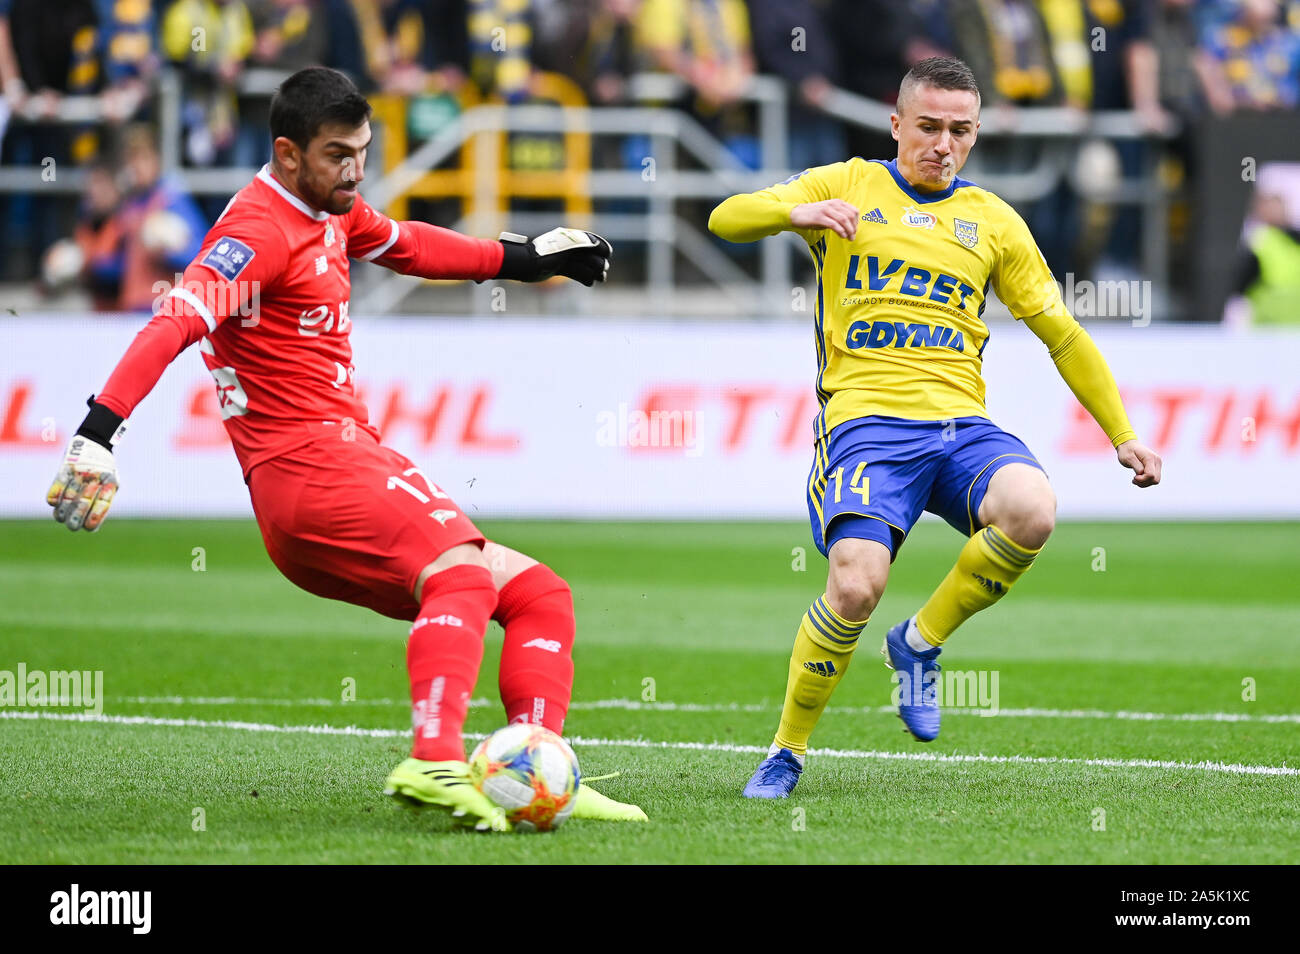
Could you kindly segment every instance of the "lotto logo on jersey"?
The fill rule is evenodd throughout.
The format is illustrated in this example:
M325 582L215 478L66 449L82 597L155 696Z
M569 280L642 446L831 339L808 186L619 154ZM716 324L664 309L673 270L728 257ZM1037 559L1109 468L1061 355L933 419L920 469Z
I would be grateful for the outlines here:
M919 210L912 206L908 206L903 209L902 222L907 226L924 229L932 229L937 223L937 217L931 213Z
M200 262L210 268L229 281L235 280L256 254L249 246L235 239L221 237Z

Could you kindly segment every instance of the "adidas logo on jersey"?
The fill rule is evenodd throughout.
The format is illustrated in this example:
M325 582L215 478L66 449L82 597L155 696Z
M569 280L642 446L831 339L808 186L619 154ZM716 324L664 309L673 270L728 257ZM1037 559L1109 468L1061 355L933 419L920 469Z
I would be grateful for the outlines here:
M888 224L888 220L884 216L879 207L875 207L872 211L861 216L862 221L870 222L880 224Z
M833 662L828 660L824 662L805 662L804 668L817 675L827 677L832 677L838 674Z

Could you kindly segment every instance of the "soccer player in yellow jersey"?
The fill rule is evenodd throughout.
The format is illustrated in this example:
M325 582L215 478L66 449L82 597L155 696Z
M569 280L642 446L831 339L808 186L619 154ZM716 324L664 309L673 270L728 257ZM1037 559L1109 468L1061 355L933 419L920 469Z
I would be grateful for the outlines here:
M809 738L884 589L895 554L923 510L935 513L969 537L950 572L916 614L888 630L882 651L900 682L900 717L915 739L930 741L939 733L940 715L934 692L942 646L964 620L999 600L1032 564L1054 528L1056 500L1043 469L1024 443L988 420L980 361L991 332L981 318L989 288L1045 345L1065 382L1106 433L1139 488L1160 482L1161 458L1136 439L1109 368L1091 338L1066 310L1053 277L1022 217L997 196L957 176L978 136L980 97L972 72L958 59L935 57L916 64L902 81L891 129L899 151L894 161L855 159L807 170L768 190L730 197L714 210L709 225L714 234L737 243L793 229L808 242L818 273L815 333L818 402L808 500L814 540L830 564L826 591L804 615L794 642L783 712L770 752L745 789L746 797L787 797L801 774Z

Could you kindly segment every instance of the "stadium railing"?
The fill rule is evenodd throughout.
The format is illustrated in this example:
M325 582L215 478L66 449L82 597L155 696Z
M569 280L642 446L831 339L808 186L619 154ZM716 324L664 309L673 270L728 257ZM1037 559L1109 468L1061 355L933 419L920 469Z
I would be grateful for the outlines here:
M395 202L425 181L423 176L468 144L475 143L474 186L480 192L455 227L485 235L505 227L525 232L552 224L555 214L508 211L509 174L500 145L506 134L563 130L566 135L647 137L651 143L648 169L595 169L570 181L583 184L594 200L644 200L645 212L600 212L574 222L600 232L614 241L646 243L646 283L641 300L668 314L689 313L698 307L698 289L681 289L675 281L677 257L688 260L730 299L732 313L770 317L792 298L790 248L803 249L796 236L759 244L759 283L692 220L678 214L678 202L719 199L736 192L758 190L790 174L786 156L786 86L775 77L755 76L742 99L757 107L760 169L749 169L689 113L648 106L600 107L482 104L470 107L427 142L398 161L388 160L384 180L370 184L368 195L377 203ZM1104 189L1070 177L1080 141L1089 138L1128 140L1151 138L1131 112L1085 112L1061 109L1020 109L1009 124L1002 113L990 111L980 134L992 138L1015 136L1040 144L1030 166L1013 174L973 161L965 173L1014 203L1034 202L1065 182L1090 200L1143 207L1142 273L1161 287L1169 271L1167 239L1170 193L1160 180L1158 150L1152 150L1138 178ZM891 107L843 90L834 90L824 110L847 123L887 134ZM633 101L661 102L677 100L685 87L675 76L643 73L630 79L629 90ZM366 285L362 304L388 310L419 285L403 276L383 275ZM475 307L485 307L492 290L484 287L475 292ZM573 296L572 308L583 311L589 298ZM1177 131L1172 117L1160 138L1172 137ZM456 182L463 189L471 173L466 170Z
M452 227L483 236L505 229L529 233L555 225L557 213L511 209L514 199L554 198L563 203L565 222L599 231L615 242L646 245L646 286L625 297L621 306L605 295L600 306L669 315L701 312L701 289L677 284L677 259L687 260L723 296L706 310L763 317L783 313L792 296L792 249L803 250L798 238L759 243L757 281L692 218L679 214L679 203L716 201L733 193L761 189L789 175L786 146L787 88L779 78L755 75L741 99L756 109L759 169L751 169L688 112L645 105L589 108L568 78L542 75L538 92L552 104L511 105L463 99L459 114L408 153L407 100L373 96L377 133L370 166L384 171L366 185L369 201L399 216L414 197L460 199L462 214ZM1017 110L1010 125L993 109L982 118L981 137L1017 137L1042 143L1031 166L1014 174L983 165L975 155L964 173L1014 203L1032 202L1066 180L1087 199L1143 207L1142 273L1160 288L1168 272L1167 241L1170 189L1161 181L1158 150L1150 150L1140 176L1106 192L1092 191L1069 175L1080 141L1090 137L1112 140L1157 139L1175 136L1173 123L1159 135L1141 128L1134 113L1030 108ZM178 72L162 70L153 91L164 171L177 175L195 195L229 195L246 185L256 169L182 167L180 162L182 86ZM422 282L378 269L357 271L357 312L393 311ZM510 169L506 137L528 133L562 135L564 167L547 172ZM41 167L0 166L0 192L81 193L85 173L73 167L51 179ZM846 123L879 132L889 131L889 106L838 88L832 92L823 110ZM651 145L640 169L592 169L594 137L645 137ZM678 100L685 87L675 76L642 73L629 79L630 99L640 104ZM88 124L103 119L101 103L95 97L64 97L55 123ZM270 96L286 73L261 69L245 71L239 83L242 96ZM470 305L475 312L487 312L492 288L473 285ZM591 297L565 290L563 310L582 312L590 307ZM597 201L620 210L594 211Z

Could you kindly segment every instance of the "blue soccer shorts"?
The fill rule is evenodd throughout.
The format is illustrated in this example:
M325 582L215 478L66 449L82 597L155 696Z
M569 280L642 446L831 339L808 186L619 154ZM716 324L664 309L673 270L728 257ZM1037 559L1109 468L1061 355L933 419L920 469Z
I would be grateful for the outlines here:
M875 540L889 547L893 561L906 536L924 510L937 515L968 537L980 529L977 515L994 472L1009 463L1025 463L1044 469L1023 442L985 418L972 416L945 421L919 421L871 415L838 425L824 442L818 442L808 484L808 507L813 538L820 552L826 556L836 540L846 537Z

